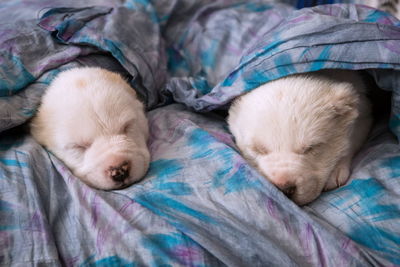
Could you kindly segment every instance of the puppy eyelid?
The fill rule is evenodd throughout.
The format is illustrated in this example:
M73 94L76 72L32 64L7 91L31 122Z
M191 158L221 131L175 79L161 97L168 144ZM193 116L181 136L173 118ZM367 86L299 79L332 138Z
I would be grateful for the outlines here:
M131 124L130 123L126 123L123 127L121 131L119 132L123 133L127 133L129 129L131 126Z
M88 149L91 145L91 143L90 142L87 142L83 143L74 143L69 145L68 147L71 149L84 151Z
M303 147L301 151L301 154L308 154L314 151L314 150L324 144L322 143L317 143L315 144Z
M126 122L123 126L120 131L120 133L124 133L124 134L128 132L129 128L131 128L133 124L133 120L129 120L131 121Z
M310 145L311 146L307 146L302 149L301 154L309 154L314 148L314 146Z
M252 146L252 150L256 153L261 155L265 155L269 153L269 150L264 146L259 144L255 144Z

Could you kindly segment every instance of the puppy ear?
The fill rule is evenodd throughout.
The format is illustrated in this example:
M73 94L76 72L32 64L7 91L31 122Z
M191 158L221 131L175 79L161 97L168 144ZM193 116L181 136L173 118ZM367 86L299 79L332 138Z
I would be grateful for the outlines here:
M337 85L333 88L334 92L332 99L332 108L334 112L335 117L345 117L349 119L355 119L359 115L357 107L359 104L359 97L355 91L356 89L350 84L346 83L342 83Z

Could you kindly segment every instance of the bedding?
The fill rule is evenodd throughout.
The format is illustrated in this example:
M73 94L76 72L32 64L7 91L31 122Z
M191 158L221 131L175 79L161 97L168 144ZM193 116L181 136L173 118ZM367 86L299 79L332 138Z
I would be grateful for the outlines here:
M400 22L390 15L366 6L350 4L330 4L296 10L296 3L263 1L184 0L156 1L137 0L115 1L91 0L78 4L74 1L11 1L0 3L0 265L5 266L380 266L400 266L400 153L398 141L400 134ZM326 68L364 70L382 90L391 93L391 101L383 103L391 106L390 117L379 116L367 142L353 162L353 172L347 184L335 190L323 193L317 200L303 207L297 206L266 180L241 157L227 128L224 115L229 103L236 97L268 81L296 73L314 71ZM92 189L73 176L61 161L36 143L24 127L34 114L44 90L58 72L75 66L100 66L122 73L142 98L147 107L151 134L149 143L152 159L149 171L143 180L124 190L104 191Z

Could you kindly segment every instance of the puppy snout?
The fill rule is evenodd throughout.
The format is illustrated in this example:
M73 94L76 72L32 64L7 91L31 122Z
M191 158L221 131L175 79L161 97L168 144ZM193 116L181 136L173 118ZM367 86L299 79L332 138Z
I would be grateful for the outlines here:
M116 182L123 182L129 175L131 166L129 162L125 161L120 164L121 165L115 166L110 166L108 170L109 177Z
M296 185L291 183L287 183L282 185L277 185L278 188L289 198L291 198L294 194L296 191Z
M295 183L293 174L289 172L280 170L272 170L269 176L272 181L278 189L284 193L288 198L290 198L295 194L296 190L296 185Z

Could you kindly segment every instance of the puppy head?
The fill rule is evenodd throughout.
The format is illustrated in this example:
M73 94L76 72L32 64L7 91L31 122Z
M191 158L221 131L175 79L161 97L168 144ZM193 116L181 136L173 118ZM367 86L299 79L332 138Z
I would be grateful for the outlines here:
M315 199L320 194L339 159L348 153L350 142L350 136L354 122L358 115L357 107L358 103L358 97L349 83L334 84L305 76L293 76L268 83L239 98L232 106L229 112L228 122L231 131L235 137L237 145L244 155L264 176L295 202L300 205L308 203Z
M77 177L92 187L106 190L123 188L142 178L148 169L150 156L147 146L148 126L143 106L138 100L134 91L119 75L99 68L78 68L62 72L52 83L44 96L36 117L32 120L31 131L36 140L45 146L65 163Z

